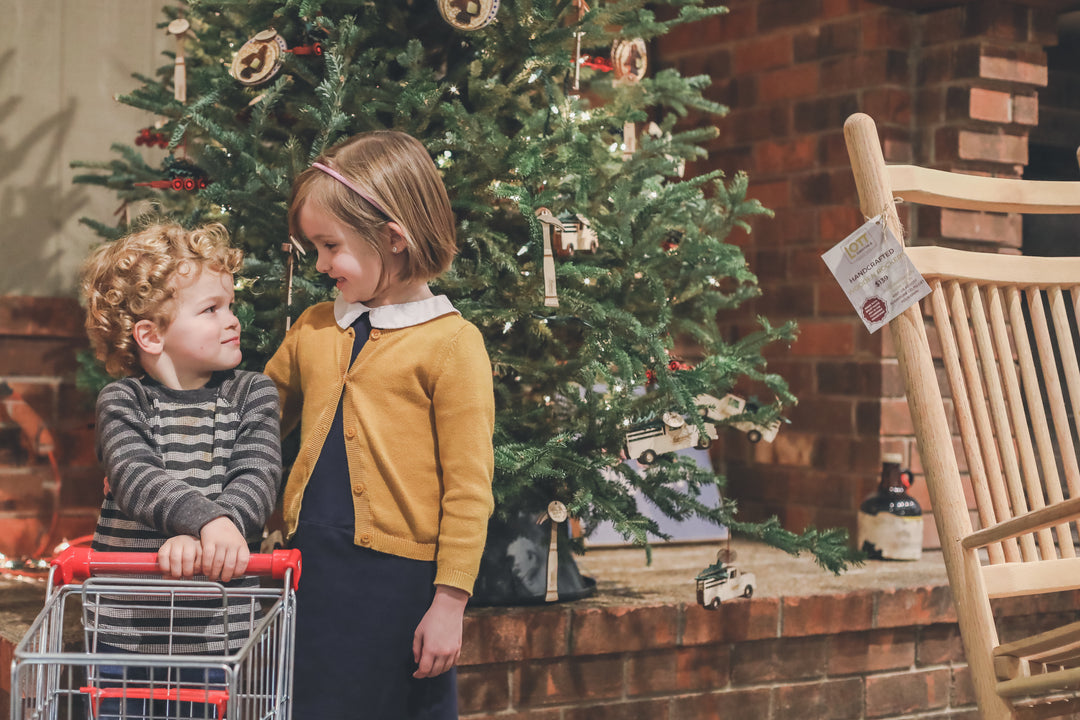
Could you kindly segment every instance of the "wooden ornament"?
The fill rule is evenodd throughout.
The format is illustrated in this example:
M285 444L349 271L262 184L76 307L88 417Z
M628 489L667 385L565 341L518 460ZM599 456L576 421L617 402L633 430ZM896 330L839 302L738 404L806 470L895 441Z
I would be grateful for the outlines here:
M552 227L558 228L561 232L563 228L563 223L546 208L539 208L536 212L537 219L541 222L543 233L543 270L545 295L543 304L548 307L558 307L558 303L553 249L552 242Z
M545 598L545 602L554 602L558 600L558 525L568 519L567 507L557 499L549 503L546 513L540 516L539 522L550 521L550 533Z
M630 84L639 82L645 75L647 68L647 48L645 42L642 38L618 39L612 44L611 59L615 81Z
M251 86L260 84L269 80L280 70L284 56L288 50L285 40L273 29L268 29L257 34L243 45L234 56L229 73L242 84Z
M459 30L472 31L480 29L495 21L500 0L436 0L440 13L446 22Z
M174 98L181 103L186 103L186 69L184 47L185 36L190 28L190 22L183 18L178 18L168 23L167 32L175 37L177 44L174 65Z

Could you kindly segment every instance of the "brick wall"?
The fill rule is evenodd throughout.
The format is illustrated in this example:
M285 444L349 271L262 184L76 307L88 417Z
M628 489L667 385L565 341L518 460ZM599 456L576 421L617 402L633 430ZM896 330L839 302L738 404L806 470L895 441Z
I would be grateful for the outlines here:
M914 471L921 472L900 378L886 329L869 335L819 256L863 223L843 138L843 122L853 111L866 112L877 120L886 161L1016 177L1028 163L1027 138L1038 121L1038 89L1047 83L1046 47L1056 43L1055 13L1006 3L972 3L920 14L862 0L730 0L730 13L682 29L657 43L658 64L688 73L711 72L715 81L710 97L730 107L709 154L694 170L748 171L751 195L776 212L774 218L755 221L752 234L737 238L761 284L762 296L739 313L720 319L734 338L748 331L758 313L777 323L794 318L799 323L799 339L790 347L771 350L768 369L785 377L800 400L775 443L753 446L728 440L716 452L744 518L756 520L776 514L787 528L845 526L854 531L859 503L876 487L882 452L901 452ZM988 247L1017 253L1021 245L1021 221L1015 216L944 212L921 208L915 215L901 205L901 218L911 242ZM935 523L927 521L925 546L937 546ZM917 478L913 493L929 512L929 500ZM686 125L700 124L703 119L690 116Z
M785 720L846 720L904 718L977 719L973 694L949 592L942 586L804 597L761 598L724 604L715 613L694 605L528 608L470 611L466 619L465 646L459 678L462 720ZM1065 594L997 605L1003 640L1012 637L1012 630L1056 622L1075 608L1080 595Z
M102 476L93 452L92 402L73 386L77 351L86 346L81 309L73 299L0 296L0 380L15 392L0 398L0 553L14 557L30 556L43 547L49 552L63 538L72 539L93 531L102 490ZM56 467L50 462L46 448L28 436L26 428L39 417L54 440L52 453ZM60 501L60 511L54 514L56 494ZM20 397L26 406L14 405Z
M545 607L469 609L465 617L463 653L458 671L461 720L874 720L978 720L950 593L946 587L928 586L782 598L764 597L729 602L710 612L695 604L613 604L595 600ZM1075 615L1080 592L997 603L995 611L1003 641L1051 626ZM42 604L25 596L30 589L24 585L17 591L6 590L5 612L0 619L0 664L9 665L18 636L9 626L20 612L10 604L12 593L24 597L23 631ZM0 672L0 720L8 719L10 675Z

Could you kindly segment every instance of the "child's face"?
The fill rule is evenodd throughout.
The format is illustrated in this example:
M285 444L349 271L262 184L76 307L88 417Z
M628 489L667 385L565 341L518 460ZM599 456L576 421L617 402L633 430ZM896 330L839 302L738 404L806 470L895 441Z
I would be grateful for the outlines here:
M393 266L384 268L384 264L377 251L350 227L338 220L314 203L306 202L301 209L298 218L301 232L314 246L317 252L316 269L336 281L336 287L346 301L363 303L371 308L396 302L396 285L392 282L382 282L385 269L389 278L396 277L397 268ZM390 249L389 232L386 238L379 239ZM396 264L400 258L391 254L391 263Z
M240 347L240 325L231 308L234 298L232 274L205 268L191 277L177 277L173 319L162 335L162 355L171 366L182 388L188 389L201 387L209 381L213 372L237 367L242 358Z

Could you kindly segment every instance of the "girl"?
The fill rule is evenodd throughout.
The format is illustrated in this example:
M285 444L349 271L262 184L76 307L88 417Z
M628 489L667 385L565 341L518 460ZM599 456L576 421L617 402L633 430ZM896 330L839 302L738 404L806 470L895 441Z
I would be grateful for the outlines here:
M265 369L279 387L285 435L300 421L301 445L283 500L287 534L304 555L304 575L298 596L294 717L298 720L349 718L397 720L457 718L456 675L453 669L460 652L463 612L474 583L492 509L494 399L490 363L478 328L462 319L445 296L434 296L427 283L449 267L456 249L454 222L446 192L434 163L418 140L396 131L360 134L329 150L295 179L289 212L290 232L315 246L318 270L336 281L337 300L312 306L300 316Z

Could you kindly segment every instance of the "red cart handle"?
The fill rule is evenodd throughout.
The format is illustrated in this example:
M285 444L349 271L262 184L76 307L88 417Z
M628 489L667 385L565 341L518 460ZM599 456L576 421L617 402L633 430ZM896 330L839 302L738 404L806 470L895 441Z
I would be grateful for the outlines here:
M67 584L101 574L160 574L157 552L111 552L95 551L90 548L70 546L54 558L50 564L58 570L54 575L54 584ZM292 586L294 590L298 587L301 570L301 552L296 549L280 549L268 554L251 554L245 574L267 576L279 580L283 579L287 570L292 570Z

